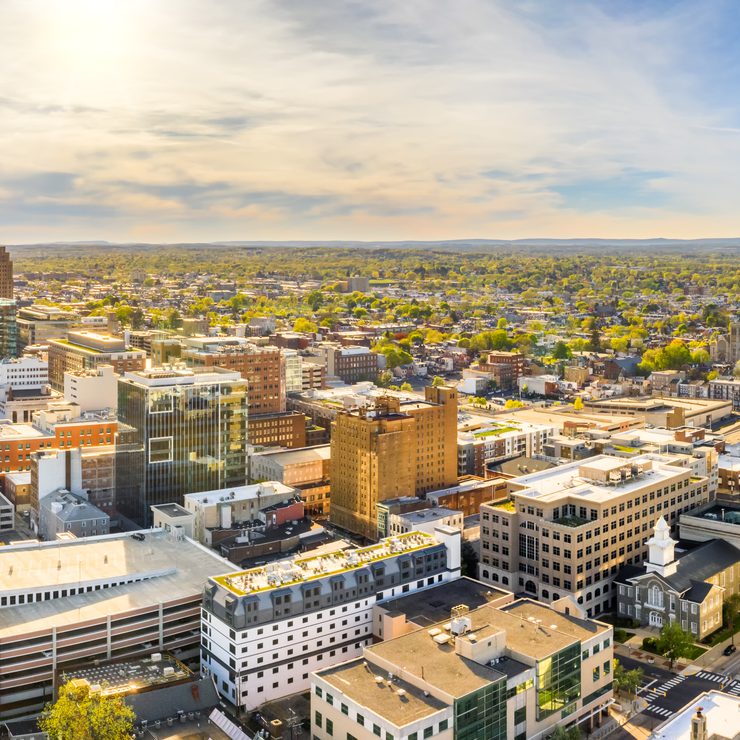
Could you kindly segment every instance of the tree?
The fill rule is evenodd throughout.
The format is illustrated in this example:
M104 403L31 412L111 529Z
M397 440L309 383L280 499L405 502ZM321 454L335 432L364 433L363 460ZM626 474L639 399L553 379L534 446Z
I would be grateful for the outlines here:
M669 666L671 671L676 660L685 656L693 645L694 639L692 634L682 629L678 622L664 624L660 632L656 645L658 653L663 655L669 659Z
M565 729L563 726L559 725L555 730L552 735L550 735L551 740L581 740L582 736L581 732L577 726L573 726Z
M406 381L401 384L400 389L400 390L405 392L409 392L413 391L413 388L411 384Z
M135 717L134 711L126 705L120 696L108 696L99 691L91 692L89 684L72 680L62 685L56 702L47 704L39 722L40 728L48 734L51 740L128 740L132 736Z
M584 407L583 401L581 397L576 397L576 398L574 402L573 407L575 411L582 411Z
M738 617L740 614L740 593L734 593L723 603L724 618L726 625L732 629L732 643L734 646L734 637L736 624Z
M293 328L294 332L298 332L313 333L317 332L318 327L315 323L303 317L300 317L295 320Z
M559 360L563 360L572 358L572 352L568 346L562 341L559 341L554 345L552 355L553 359Z
M626 694L634 696L642 683L643 671L640 667L630 670L626 670L622 664L615 658L613 664L614 668L613 672L614 678L614 688L617 693L625 692Z
M437 375L435 375L432 381L432 387L438 387L442 386L446 383L445 382L443 378Z

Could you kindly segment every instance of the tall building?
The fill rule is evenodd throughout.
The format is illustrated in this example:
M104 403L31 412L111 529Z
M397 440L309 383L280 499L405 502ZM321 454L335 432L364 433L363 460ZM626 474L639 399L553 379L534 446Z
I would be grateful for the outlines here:
M115 373L120 374L144 369L146 362L146 351L128 349L123 338L86 330L69 331L66 339L56 339L49 342L48 360L49 366L49 380L53 390L64 391L64 372L78 372L88 370L96 370L99 365L111 365Z
M571 596L590 616L615 609L618 601L613 581L622 566L640 564L648 555L648 540L657 521L662 515L670 525L677 525L679 514L695 509L715 497L708 479L686 465L693 459L687 456L648 454L627 459L601 455L512 479L508 482L510 497L502 501L481 506L481 560L478 573L481 580L533 596L544 602L556 601L564 596Z
M433 535L415 531L368 547L305 556L271 563L266 566L210 578L203 594L201 672L213 675L222 697L240 711L248 711L266 702L307 690L310 672L360 655L363 647L372 642L374 608L377 604L400 595L419 591L460 577L460 531L440 526Z
M183 494L246 484L247 384L236 372L213 368L209 370L173 369L158 369L128 373L118 383L118 419L128 430L118 445L116 473L118 511L124 516L143 525L150 521L152 505L171 502L182 503Z
M184 340L185 346L182 352L182 359L188 366L200 368L217 367L240 373L241 377L248 381L249 407L249 415L280 413L286 410L285 385L285 362L278 347L263 347L252 344L244 339L229 337L214 338L210 337L194 337Z
M447 387L426 387L426 401L402 401L396 397L381 397L374 406L339 413L332 425L331 454L331 473L332 489L331 518L338 526L372 539L378 536L377 503L383 500L412 495L449 487L457 483L457 390Z
M558 727L578 727L588 734L607 717L612 695L613 627L575 615L574 605L565 599L555 609L523 598L506 604L500 598L473 609L458 601L441 619L433 605L445 601L445 587L438 587L421 599L422 593L393 601L394 614L377 616L387 623L402 622L395 636L365 648L361 656L317 671L311 677L311 736L320 740L339 738L406 740L433 738L440 740L521 740L547 737Z
M0 298L7 299L14 299L13 278L13 264L9 254L4 246L0 246Z
M66 337L68 331L79 322L80 318L77 314L52 307L40 305L34 305L27 307L22 307L18 309L17 319L19 352L29 345L45 344L52 339L62 339Z
M17 338L16 311L16 302L12 299L0 299L0 359L14 358L18 355Z
M345 383L350 384L362 381L376 380L380 368L378 354L371 351L367 346L352 346L344 347L335 343L326 343L321 347L326 369L327 375L339 378Z

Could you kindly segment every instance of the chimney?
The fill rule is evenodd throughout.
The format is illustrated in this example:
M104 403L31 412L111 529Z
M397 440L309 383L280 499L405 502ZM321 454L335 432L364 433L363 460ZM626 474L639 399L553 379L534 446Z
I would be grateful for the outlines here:
M706 718L703 714L703 707L697 707L696 714L691 718L690 740L708 740Z

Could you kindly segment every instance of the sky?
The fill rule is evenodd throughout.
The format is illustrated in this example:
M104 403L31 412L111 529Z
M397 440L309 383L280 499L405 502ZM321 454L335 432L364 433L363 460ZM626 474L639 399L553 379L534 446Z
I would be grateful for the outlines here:
M0 0L0 243L101 239L112 241L379 240L554 237L667 238L740 237L740 4L732 0L606 0L602 2L506 0Z

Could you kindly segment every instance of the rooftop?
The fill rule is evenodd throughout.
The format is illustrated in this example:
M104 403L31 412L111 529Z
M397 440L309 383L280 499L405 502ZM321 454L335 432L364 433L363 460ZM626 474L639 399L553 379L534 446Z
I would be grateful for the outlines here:
M707 738L737 738L738 724L738 717L740 713L740 698L713 689L698 696L656 729L650 738L669 738L673 740L691 740L691 720L696 714L697 708L701 708L703 713L706 718Z
M238 596L265 591L299 582L314 580L356 568L364 567L370 563L423 549L437 544L437 538L423 532L413 531L395 537L384 539L372 546L323 555L313 555L308 557L282 560L263 567L255 568L212 578L215 583Z
M329 460L331 455L331 444L327 444L295 449L282 449L272 450L268 449L255 454L261 458L267 458L284 466L318 461Z
M185 494L184 501L204 505L230 501L235 502L256 499L263 496L272 496L281 495L288 499L294 497L297 492L296 489L276 481L261 483L195 493Z
M159 511L171 518L184 517L188 517L192 516L192 513L188 511L183 507L176 503L165 503L167 504L154 505L149 508Z
M230 571L234 565L191 540L176 541L161 530L147 530L143 541L135 540L128 534L113 534L79 540L46 542L22 541L0 548L0 592L14 593L65 587L136 576L144 577L141 581L74 595L0 609L0 641L55 627L60 630L67 626L157 604L165 597L169 600L200 594L209 576Z

